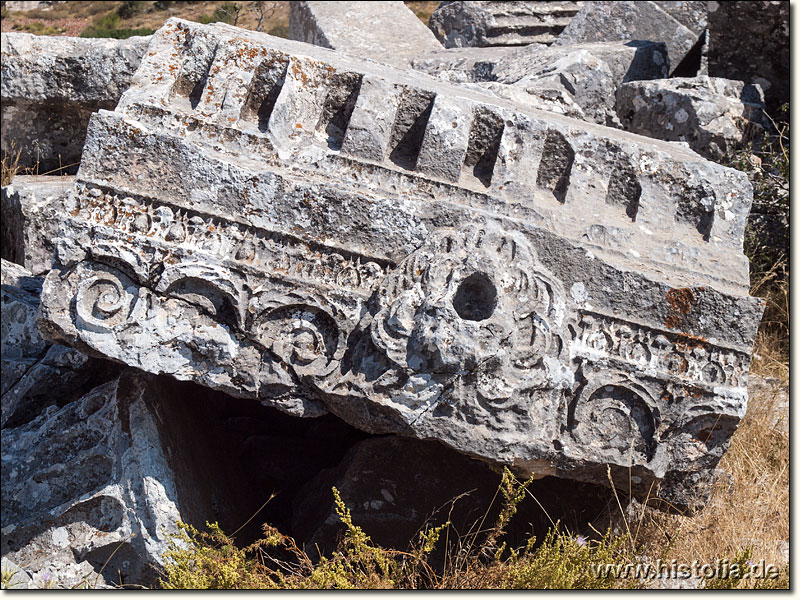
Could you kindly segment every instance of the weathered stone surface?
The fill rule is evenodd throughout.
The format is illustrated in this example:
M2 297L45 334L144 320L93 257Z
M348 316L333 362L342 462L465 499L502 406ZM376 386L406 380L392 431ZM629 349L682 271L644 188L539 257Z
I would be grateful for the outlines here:
M654 3L680 23L692 31L695 35L700 36L706 28L707 24L707 6L708 2L704 0L691 0L687 1L675 0L656 0Z
M758 144L768 123L763 114L763 95L758 86L725 79L701 76L694 78L675 78L658 81L639 81L622 84L616 91L616 109L623 127L628 131L664 140L687 142L692 149L709 159L720 161L730 159L734 151L749 143Z
M518 1L508 2L486 1L454 1L442 2L430 17L429 25L439 41L447 48L465 47L520 46L536 43L549 44L553 42L578 11L583 2L565 1L540 1L532 2Z
M32 577L23 569L3 556L0 562L0 567L5 578L6 573L10 574L8 582L3 582L3 589L32 589L36 587L32 585Z
M669 66L666 48L663 43L640 42L606 42L544 47L530 46L511 52L493 65L492 74L498 83L511 84L524 90L533 97L551 97L568 98L581 109L581 118L603 125L619 126L614 104L614 96L608 92L624 82L667 77ZM578 116L564 110L568 116Z
M553 44L564 45L588 42L631 41L641 41L662 42L666 44L672 69L676 68L697 42L699 35L683 25L654 2L646 1L618 1L614 2L586 2Z
M2 258L23 266L34 275L44 275L50 268L54 249L53 240L58 236L63 200L74 181L74 177L16 176L11 184L2 188L0 207L3 215L2 226L2 237L0 241Z
M760 403L763 413L755 416L757 418L764 419L764 423L785 435L789 435L790 416L789 407L789 387L787 383L777 378L757 376L753 375L750 380L749 387L749 393L751 397L760 396Z
M91 120L81 172L68 198L64 235L57 240L56 262L43 287L40 327L51 337L149 372L164 373L265 403L293 414L319 414L327 410L365 431L437 440L465 454L530 473L606 483L608 464L619 483L643 495L660 481L659 497L688 504L713 470L744 411L750 351L763 306L748 294L748 269L740 246L753 192L745 174L707 161L685 147L529 109L423 76L349 58L327 50L221 25L204 26L172 18L154 37L133 84L113 112L101 111Z
M465 47L444 49L418 56L412 60L411 65L413 69L427 73L440 79L454 83L484 82L495 80L494 69L504 58L516 50L512 47L495 47L477 48Z
M180 519L174 481L158 433L158 419L143 393L143 376L129 372L95 389L79 400L60 408L52 407L25 425L2 429L2 556L26 568L38 588L49 579L49 587L71 587L88 578L89 585L126 582L152 583L170 532L176 532L176 522ZM104 573L98 572L108 560Z
M400 68L407 68L413 58L423 53L440 50L441 46L429 29L400 1L384 1L380 2L360 1L337 2L299 1L290 3L290 15L289 34L290 39L340 51L353 56L373 60Z
M85 391L85 387L104 373L103 367L77 350L56 344L51 345L40 337L36 323L42 279L32 275L19 265L0 260L2 275L2 325L1 329L2 361L2 381L0 385L2 408L0 419L2 426L24 423L33 418L46 407L55 404L63 404Z
M768 111L774 115L781 105L789 101L790 63L789 28L789 2L782 1L734 2L723 2L709 1L708 9L707 75L714 77L722 77L760 85L764 92Z
M100 108L113 109L123 91L127 88L148 43L148 38L135 37L124 40L96 39L33 35L25 33L2 33L2 154L15 156L20 151L20 166L37 168L40 174L64 167L72 174L77 170L90 114Z

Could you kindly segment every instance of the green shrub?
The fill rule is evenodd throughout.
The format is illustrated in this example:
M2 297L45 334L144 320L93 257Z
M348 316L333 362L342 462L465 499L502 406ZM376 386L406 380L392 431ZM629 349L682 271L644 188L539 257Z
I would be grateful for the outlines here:
M64 30L53 26L47 25L39 21L33 21L25 24L14 24L13 28L16 30L20 30L37 35L60 35Z
M110 12L97 19L82 32L80 37L89 38L103 38L126 39L133 36L145 36L153 34L155 30L148 28L131 29L125 28L119 28L123 21L117 12Z
M267 33L274 36L289 39L289 30L287 25L276 25L270 29Z
M128 0L123 2L117 10L116 14L123 19L128 19L144 11L145 7L145 3L143 1L135 0Z
M238 4L234 2L226 2L220 6L209 16L204 15L199 18L199 23L206 24L220 22L228 24L236 24L238 21L238 17L242 7Z
M759 152L755 153L750 149L737 153L730 166L746 172L753 185L753 204L751 214L745 234L745 252L751 262L751 277L758 279L768 272L776 265L789 258L789 138L788 105L783 105L778 121L774 123L775 130L772 135L768 136Z

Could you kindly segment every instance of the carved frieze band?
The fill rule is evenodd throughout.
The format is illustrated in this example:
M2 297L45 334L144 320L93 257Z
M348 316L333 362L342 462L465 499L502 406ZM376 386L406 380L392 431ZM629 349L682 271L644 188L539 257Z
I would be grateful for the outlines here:
M175 250L175 254L202 254L237 263L273 275L285 275L364 294L373 289L387 273L388 267L371 258L352 254L348 256L321 245L312 246L290 236L206 215L193 211L146 199L119 196L112 191L91 188L75 194L71 215L88 223L111 227L119 233L116 241L121 245L136 249L144 238L148 243L160 242Z
M652 371L676 378L710 386L742 387L747 385L746 379L750 361L745 353L712 344L703 339L648 327L597 312L581 311L580 330L573 344L575 354L590 361L611 360L622 363L625 371L634 372Z

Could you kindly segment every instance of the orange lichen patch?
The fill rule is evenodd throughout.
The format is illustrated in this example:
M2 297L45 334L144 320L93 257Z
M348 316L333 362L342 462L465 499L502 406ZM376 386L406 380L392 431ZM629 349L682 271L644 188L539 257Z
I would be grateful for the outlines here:
M701 336L697 336L685 333L681 334L684 339L676 341L676 349L683 351L689 350L700 347L704 347L708 344L708 340Z
M665 324L668 329L674 329L679 328L682 324L682 317L678 315L671 315L666 318Z
M292 67L292 72L295 79L301 79L303 86L307 85L308 78L304 71L302 70L297 62L293 62Z
M302 125L303 124L297 123L295 125L296 128L301 129L303 128Z
M692 386L683 387L683 392L685 396L690 396L696 399L700 398L704 396L704 391L700 388Z
M675 372L682 374L687 372L689 365L688 361L685 357L681 356L675 356L677 360L672 363L673 369Z
M671 309L682 314L688 314L691 309L692 304L695 300L694 294L690 288L677 288L668 290L666 297Z

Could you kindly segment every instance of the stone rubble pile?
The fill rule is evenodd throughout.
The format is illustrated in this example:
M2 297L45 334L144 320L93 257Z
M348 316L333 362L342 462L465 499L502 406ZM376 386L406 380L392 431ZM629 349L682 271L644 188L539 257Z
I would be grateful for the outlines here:
M464 524L493 497L499 466L539 479L540 493L565 511L564 490L574 488L591 505L613 484L670 511L702 509L747 402L750 357L763 306L749 291L748 262L741 249L753 191L745 174L720 164L765 130L763 82L716 77L708 52L708 73L670 78L705 46L706 2L447 2L434 13L429 30L401 2L292 3L289 41L231 26L170 19L152 37L110 42L3 33L3 152L23 148L25 166L38 159L81 161L75 178L18 177L2 190L3 562L19 567L18 585L39 588L52 572L57 587L155 582L176 521L216 521L236 531L275 490L279 496L241 535L258 537L260 522L271 519L311 546L332 550L337 534L329 489L334 484L385 544L402 544L436 508L467 489L478 489L458 517ZM709 39L714 40L713 20L727 13L708 2ZM782 85L770 71L767 98Z

